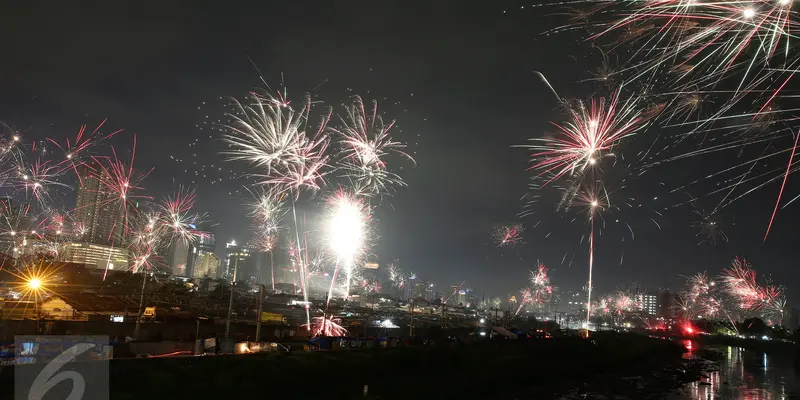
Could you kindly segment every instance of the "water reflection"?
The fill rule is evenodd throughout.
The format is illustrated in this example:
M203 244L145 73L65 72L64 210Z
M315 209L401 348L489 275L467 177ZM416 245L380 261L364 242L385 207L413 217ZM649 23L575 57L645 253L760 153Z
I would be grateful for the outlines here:
M800 379L796 373L791 355L784 355L780 354L768 355L766 353L725 346L726 347L709 347L722 352L718 370L708 372L707 377L701 381L688 384L679 395L671 398L678 399L706 400L719 399L738 399L767 400L800 399ZM687 340L683 343L689 351L686 357L695 357L701 346L696 342Z

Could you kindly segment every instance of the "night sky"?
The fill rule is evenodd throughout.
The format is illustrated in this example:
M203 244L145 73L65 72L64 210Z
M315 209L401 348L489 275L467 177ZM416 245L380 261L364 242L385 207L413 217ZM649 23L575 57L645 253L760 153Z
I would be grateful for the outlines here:
M107 127L126 130L112 142L117 149L129 148L136 133L138 168L156 168L146 182L147 191L160 196L179 184L197 187L200 209L217 223L218 242L248 237L243 181L230 178L251 171L216 154L225 147L212 127L222 116L227 96L241 97L260 85L259 72L272 87L286 86L296 100L306 91L336 107L354 93L378 101L386 116L399 120L395 139L407 142L419 166L398 171L409 185L378 205L375 224L381 237L372 257L383 263L399 258L399 266L441 286L463 282L488 296L518 292L539 259L549 266L554 284L565 290L577 289L587 278L586 225L555 213L552 204L536 203L534 215L520 219L529 178L527 150L514 147L553 130L548 123L563 116L553 95L533 71L541 71L563 97L609 94L601 87L581 81L599 64L599 52L586 43L582 32L541 35L559 23L558 8L532 8L520 2L405 1L356 1L188 2L101 2L40 7L25 3L0 8L0 43L4 50L0 70L0 119L33 137L73 135L81 124L95 125L108 117ZM654 168L625 190L625 197L664 213L657 220L660 230L642 212L625 221L635 229L634 241L610 228L597 237L595 289L604 292L638 282L643 288L678 287L681 276L705 270L716 275L735 256L746 257L760 273L787 287L791 304L800 302L800 273L795 265L798 204L781 211L769 239L761 244L780 184L771 185L722 210L730 241L699 245L690 207L669 207L689 199L685 193L668 194L670 188L701 177L699 171L725 168L724 156L695 158ZM509 249L497 249L488 233L495 224L518 222L526 226L525 244ZM800 192L799 177L790 177L786 192L790 199ZM693 188L693 197L713 190L715 181Z

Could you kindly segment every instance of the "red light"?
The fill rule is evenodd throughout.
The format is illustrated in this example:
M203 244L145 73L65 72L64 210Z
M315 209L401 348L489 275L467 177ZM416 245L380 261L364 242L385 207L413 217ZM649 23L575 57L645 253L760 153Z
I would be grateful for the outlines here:
M690 326L687 326L685 329L685 331L689 334L690 334L694 333L694 329Z

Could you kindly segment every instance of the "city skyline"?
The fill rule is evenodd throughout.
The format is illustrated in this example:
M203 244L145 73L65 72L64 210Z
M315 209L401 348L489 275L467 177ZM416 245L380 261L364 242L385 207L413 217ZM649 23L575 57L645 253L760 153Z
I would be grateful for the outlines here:
M198 187L198 208L217 221L219 242L246 241L250 229L242 180L229 179L248 171L218 155L224 144L208 137L220 135L213 128L226 112L227 99L262 85L259 75L273 88L288 87L288 94L296 104L306 90L334 105L354 94L378 99L388 114L398 120L398 138L407 143L419 166L402 170L409 187L401 188L374 212L381 239L373 249L374 259L386 263L398 258L400 266L442 286L463 281L484 283L486 293L504 294L522 287L528 274L540 260L550 268L554 282L563 287L580 287L586 280L587 253L583 225L570 222L572 216L558 215L548 203L537 207L535 216L520 218L530 176L527 150L510 147L553 133L548 122L564 118L557 102L535 71L541 72L558 92L582 99L598 90L583 83L598 54L586 52L577 63L572 54L584 45L569 33L551 41L538 36L543 30L529 25L539 17L518 9L516 1L489 6L460 6L446 3L431 5L423 15L371 3L354 7L362 18L348 14L342 6L327 4L311 12L298 5L285 5L282 14L309 13L308 31L281 20L269 27L246 23L250 33L233 47L225 28L229 22L209 23L212 13L199 7L197 16L181 20L178 6L164 8L176 21L154 24L150 31L124 37L106 22L121 11L112 6L97 12L111 17L78 29L62 29L72 51L69 64L52 62L65 56L43 36L16 22L6 25L24 33L14 48L31 63L32 71L4 64L3 75L20 77L3 92L1 118L30 138L72 134L82 124L94 125L108 118L106 130L126 129L108 142L122 149L136 132L142 169L156 168L147 181L147 190L158 197L179 183ZM788 298L797 304L799 273L792 265L795 250L783 239L791 237L797 208L791 205L780 211L769 240L762 241L778 188L776 184L721 211L729 240L699 244L697 217L687 200L714 189L706 186L690 194L646 187L630 187L625 204L644 204L664 214L653 223L637 216L631 220L636 239L618 237L610 229L597 237L595 288L609 293L619 284L637 281L649 287L678 287L683 276L706 270L715 275L737 256L748 258L763 275L788 286ZM674 190L690 178L698 160L672 164L651 183ZM521 223L525 245L497 248L490 234L495 225ZM350 32L328 35L332 28L325 15L341 14L368 25L375 38ZM322 197L297 203L299 213L313 217ZM395 23L384 27L374 21L416 19L414 30ZM88 48L104 48L112 68L106 68ZM22 22L31 11L22 7L8 14ZM189 37L208 43L202 50L187 45ZM237 20L248 20L250 11L231 9ZM378 38L392 41L392 47L375 48ZM148 21L148 15L133 15L129 21ZM351 48L341 49L339 38L346 37ZM172 38L168 41L148 40L161 35ZM101 28L109 35L88 34ZM167 74L183 77L178 80L166 79ZM72 22L86 17L73 14ZM43 78L29 78L34 71Z

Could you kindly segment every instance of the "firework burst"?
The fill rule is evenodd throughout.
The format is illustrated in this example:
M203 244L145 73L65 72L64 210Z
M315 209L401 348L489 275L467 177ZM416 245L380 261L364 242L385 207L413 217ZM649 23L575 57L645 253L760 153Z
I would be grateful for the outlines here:
M623 139L634 134L644 125L641 112L634 100L620 101L620 91L618 88L608 101L604 98L592 99L588 107L579 100L576 105L568 107L569 120L562 125L554 124L558 133L555 137L530 139L535 143L524 147L531 148L532 170L538 171L537 176L550 175L548 183L558 179L565 175L581 174L589 168L594 167L604 156L610 156L613 146Z
M111 138L123 130L118 130L110 133L104 134L100 131L107 120L104 120L91 132L87 134L86 125L82 125L74 138L66 138L63 145L59 142L50 138L46 139L53 144L63 153L64 159L56 164L63 170L68 169L72 169L80 181L82 178L78 171L78 166L82 164L82 159L88 155L90 149Z
M263 188L256 192L251 192L255 200L249 204L250 210L250 216L253 220L255 232L270 235L275 235L279 230L281 222L286 213L286 209L282 196L270 190L264 190Z
M524 244L523 236L524 228L521 224L515 224L511 225L498 225L492 228L490 235L497 245L499 247L513 247L520 244Z
M406 186L400 176L388 170L386 159L390 154L398 154L414 163L414 159L403 151L406 145L393 140L390 132L394 125L394 121L384 125L383 118L379 115L377 101L373 101L371 110L367 110L361 97L355 96L351 105L346 108L346 116L340 118L343 129L330 129L340 137L342 146L341 154L343 158L340 163L345 174L356 186L356 191L370 196L391 193L396 186Z
M308 96L303 108L298 111L283 101L278 101L276 97L269 95L250 94L245 105L236 101L237 112L231 115L233 123L225 127L228 133L224 136L232 149L224 152L231 160L243 160L260 169L260 172L252 173L264 183L273 184L281 192L291 192L298 196L301 189L318 190L328 158L325 152L330 142L328 137L324 132L331 114L329 109L314 132L307 131L311 109L311 102Z
M331 252L336 258L336 271L341 267L346 272L345 297L349 296L350 283L354 268L359 264L358 260L364 255L368 248L370 211L367 205L357 197L339 189L328 201L327 224L326 240Z
M778 316L782 316L783 310L782 305L785 305L785 300L782 295L782 291L778 287L770 285L762 285L758 283L755 270L750 267L746 260L741 260L737 258L732 262L730 267L724 270L721 279L727 294L738 303L739 309L744 312L757 313L768 319ZM776 305L781 307L776 309Z
M728 242L728 237L723 228L724 228L722 221L718 214L714 212L708 213L704 210L695 202L692 203L694 213L697 219L692 225L699 230L696 236L700 239L698 244L709 243L712 245L716 245L718 241Z
M187 244L196 241L196 226L202 222L204 215L190 212L195 205L196 196L193 190L179 188L175 194L164 199L160 206L163 223L165 230L171 233L171 240L180 240Z
M321 336L334 337L346 336L349 332L341 326L342 319L323 315L312 319L309 326L312 333L313 337Z

